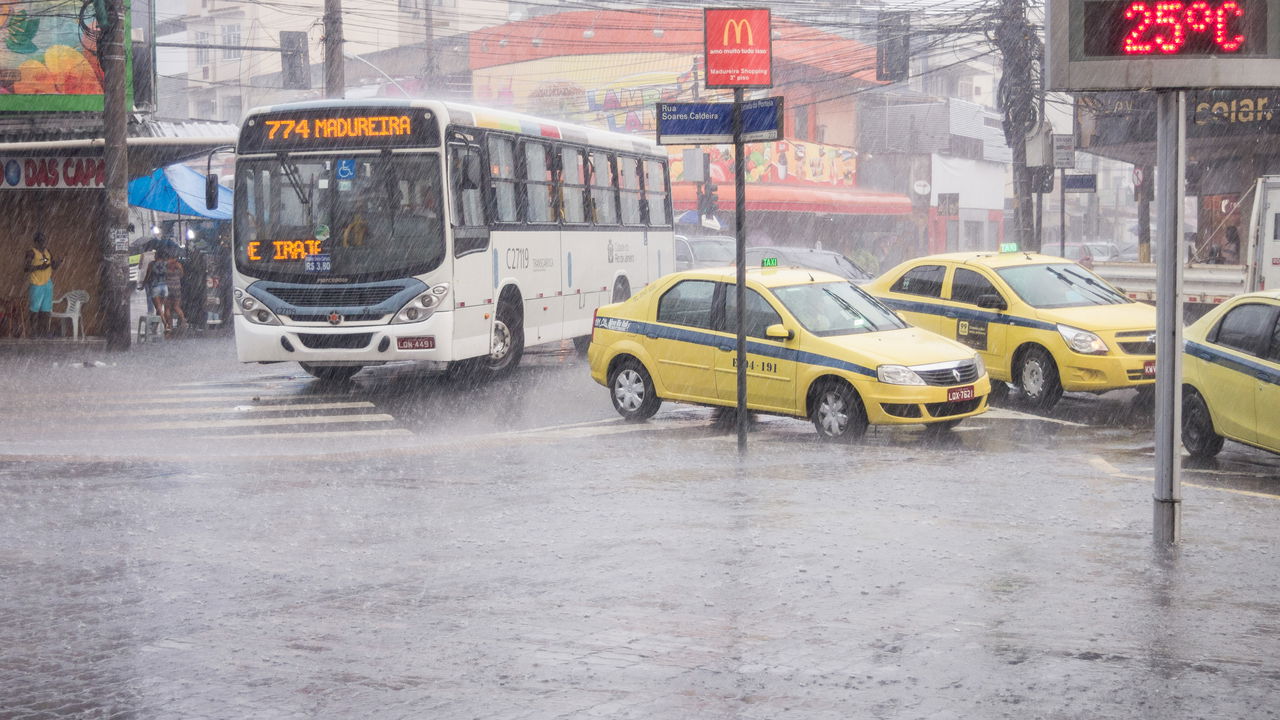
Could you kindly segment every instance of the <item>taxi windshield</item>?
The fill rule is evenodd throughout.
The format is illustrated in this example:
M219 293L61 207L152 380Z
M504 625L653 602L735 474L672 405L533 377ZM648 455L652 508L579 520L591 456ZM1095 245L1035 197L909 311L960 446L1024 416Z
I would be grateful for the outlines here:
M773 288L772 292L806 329L820 336L844 335L905 328L907 326L898 316L851 283L844 282L806 284Z
M1115 289L1090 271L1075 263L1057 263L1016 266L997 269L996 271L1015 293L1031 306L1044 309L1098 305L1128 304L1133 301Z

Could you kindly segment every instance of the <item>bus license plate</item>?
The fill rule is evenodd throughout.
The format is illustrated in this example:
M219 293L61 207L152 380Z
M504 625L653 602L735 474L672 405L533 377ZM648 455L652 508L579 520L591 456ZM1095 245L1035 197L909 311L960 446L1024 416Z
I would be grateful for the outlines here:
M973 385L947 389L947 401L951 402L969 400L974 399L974 387Z
M1155 361L1145 361L1143 368L1143 376L1146 378L1155 378Z
M434 336L423 336L421 337L401 337L397 339L397 349L402 350L422 350L435 348L435 341Z

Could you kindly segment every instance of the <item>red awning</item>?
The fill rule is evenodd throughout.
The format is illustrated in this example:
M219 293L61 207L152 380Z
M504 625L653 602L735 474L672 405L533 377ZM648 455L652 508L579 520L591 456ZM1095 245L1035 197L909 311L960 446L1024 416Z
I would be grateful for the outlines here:
M782 185L748 184L746 191L746 209L751 211L796 212L859 215L906 215L912 213L912 203L906 195L844 188L821 189L808 187ZM676 211L696 210L696 187L690 183L673 183L673 205ZM717 190L719 210L732 212L736 199L733 185L720 184Z

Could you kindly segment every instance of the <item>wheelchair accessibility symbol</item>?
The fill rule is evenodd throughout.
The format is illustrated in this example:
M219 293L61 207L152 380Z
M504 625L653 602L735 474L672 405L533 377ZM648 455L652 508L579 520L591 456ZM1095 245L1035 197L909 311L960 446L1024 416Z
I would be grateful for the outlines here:
M341 180L350 180L356 178L356 161L353 157L352 159L338 159L335 171L335 178Z

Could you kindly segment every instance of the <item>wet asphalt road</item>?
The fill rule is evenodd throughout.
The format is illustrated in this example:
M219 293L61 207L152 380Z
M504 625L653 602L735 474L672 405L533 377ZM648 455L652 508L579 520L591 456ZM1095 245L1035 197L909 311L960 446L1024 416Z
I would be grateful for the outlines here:
M806 422L759 418L746 462L738 462L735 436L716 426L707 410L668 405L650 424L623 425L571 351L538 352L512 380L490 385L448 384L403 365L369 370L350 385L317 384L293 366L239 366L229 340L201 338L92 357L0 355L9 411L0 421L0 718L1270 718L1280 708L1280 458L1230 444L1215 463L1184 471L1184 541L1172 558L1160 559L1151 547L1152 420L1126 393L1068 397L1050 418L1031 415L1015 399L940 436L909 428L881 430L854 446L823 445Z

